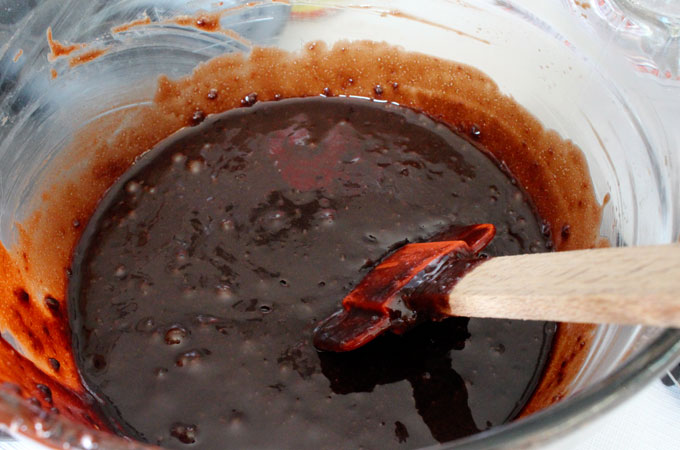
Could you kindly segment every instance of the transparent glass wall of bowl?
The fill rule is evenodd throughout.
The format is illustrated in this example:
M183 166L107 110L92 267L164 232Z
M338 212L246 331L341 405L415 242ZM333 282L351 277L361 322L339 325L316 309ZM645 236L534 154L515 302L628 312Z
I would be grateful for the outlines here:
M290 16L291 5L267 2L237 10L223 17L223 25L233 28L256 45L272 45L295 51L308 41L323 40L331 44L341 39L373 39L476 66L496 80L500 88L536 115L547 126L574 141L586 155L599 201L609 195L600 232L614 245L641 245L677 241L680 234L680 157L673 150L674 137L668 134L664 115L677 114L677 105L661 106L653 99L678 98L673 86L652 87L611 44L616 40L586 27L579 14L574 14L568 3L529 0L518 2L485 0L361 1L361 8L351 6L354 2L337 0L315 3L330 10L312 17ZM116 108L132 108L152 100L157 75L176 77L189 73L197 63L226 52L248 52L249 47L224 35L159 22L179 14L218 8L215 1L63 0L28 1L0 0L0 239L7 246L16 240L13 224L30 210L37 180L49 171L50 163L78 129L94 118L111 113ZM651 379L670 356L674 335L658 336L661 331L632 327L600 326L585 366L573 387L588 392L588 396L566 400L561 418L583 413L600 396L623 396L623 385L597 384L597 393L587 388L615 371L630 357L634 364L624 365L617 383ZM68 42L93 42L109 48L107 53L93 62L70 68L64 59L49 63L45 31L51 25L55 39ZM543 416L494 431L489 440L504 436L530 440L551 435L544 428L558 426ZM110 27L140 18L145 13L155 24L112 35ZM5 13L10 6L21 10L13 15ZM222 8L244 3L226 1ZM50 77L52 67L59 73L55 80ZM405 12L402 16L388 13L395 10ZM474 439L485 442L487 434ZM20 48L24 53L14 62ZM294 2L309 5L315 2Z
M602 0L581 2L571 0L576 7L591 6L593 14L584 15L593 27L606 35L611 33L612 29L616 31L617 37L616 47L639 69L667 81L680 81L680 3L675 0Z

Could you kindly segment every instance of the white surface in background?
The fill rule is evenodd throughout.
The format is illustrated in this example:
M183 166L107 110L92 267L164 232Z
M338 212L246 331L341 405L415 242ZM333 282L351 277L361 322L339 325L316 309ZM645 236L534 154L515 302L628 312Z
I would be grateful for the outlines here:
M643 450L659 450L680 448L680 389L676 386L670 388L663 385L660 381L656 381L607 414L565 438L545 448L551 450L567 449L588 450L628 449Z

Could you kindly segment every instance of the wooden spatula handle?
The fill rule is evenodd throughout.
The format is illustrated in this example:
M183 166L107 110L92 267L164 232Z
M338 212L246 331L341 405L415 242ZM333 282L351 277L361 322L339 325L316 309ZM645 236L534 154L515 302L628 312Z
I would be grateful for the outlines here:
M594 323L638 324L668 327L680 327L680 244L669 244L660 246L611 248L501 257L493 258L479 265L463 277L449 294L450 314L461 316Z

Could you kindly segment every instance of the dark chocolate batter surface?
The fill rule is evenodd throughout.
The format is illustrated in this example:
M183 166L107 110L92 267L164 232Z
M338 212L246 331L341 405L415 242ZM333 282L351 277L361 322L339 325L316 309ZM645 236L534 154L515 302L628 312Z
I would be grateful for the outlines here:
M85 385L100 399L103 412L126 435L164 446L181 448L190 443L203 448L361 448L416 447L455 439L513 419L527 400L539 378L555 328L553 324L456 318L419 327L403 336L386 335L358 351L345 354L317 353L310 340L315 323L335 310L343 297L382 257L403 243L422 241L454 225L493 223L498 235L484 252L494 255L547 251L552 245L526 196L494 160L445 126L403 107L358 99L312 98L263 103L214 116L197 126L178 133L141 158L107 193L88 225L75 252L69 290L70 311L76 356Z

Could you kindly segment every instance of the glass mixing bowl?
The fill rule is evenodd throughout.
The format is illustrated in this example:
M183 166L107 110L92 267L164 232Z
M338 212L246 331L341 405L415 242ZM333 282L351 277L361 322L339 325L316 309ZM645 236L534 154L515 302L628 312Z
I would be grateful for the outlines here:
M676 242L680 236L680 156L674 147L672 117L677 117L680 88L674 79L663 79L637 67L629 47L621 48L603 6L613 2L583 1L546 2L537 0L519 2L496 0L365 1L218 2L210 0L56 0L34 1L0 0L0 240L8 247L18 238L14 223L26 217L39 193L37 180L50 171L50 164L77 131L92 120L152 101L158 75L177 77L190 73L197 63L227 52L248 52L252 45L274 46L293 51L312 40L369 39L390 42L403 48L469 64L487 73L498 85L541 120L545 126L574 141L586 156L599 202L607 198L600 233L614 245L643 245ZM465 448L493 448L541 445L569 433L612 407L657 376L680 356L680 331L606 325L597 328L589 354L571 386L571 393L558 403L538 413L445 446ZM142 445L68 421L59 416L38 413L10 390L0 390L0 425L12 434L25 436L56 448L147 448ZM48 26L61 42L88 42L108 49L105 54L86 64L70 67L66 58L49 61L45 33ZM222 16L221 23L247 40L163 21L178 15L233 8ZM151 23L114 34L110 28L146 17Z

